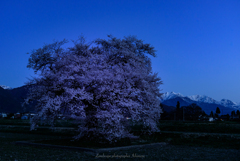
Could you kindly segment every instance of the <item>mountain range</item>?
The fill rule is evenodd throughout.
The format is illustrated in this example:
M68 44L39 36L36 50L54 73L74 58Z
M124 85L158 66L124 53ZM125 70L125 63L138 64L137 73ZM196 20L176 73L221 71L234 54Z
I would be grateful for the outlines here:
M200 95L184 96L182 94L173 92L167 92L163 94L162 97L161 103L168 106L175 107L176 107L178 100L180 104L180 106L187 106L193 103L197 104L199 106L204 110L206 114L210 114L212 110L214 112L215 112L217 107L219 107L221 112L221 114L231 114L231 110L232 111L240 110L240 103L236 103L230 100L226 99L222 99L219 101L217 101L210 97L204 95Z
M27 94L29 90L30 86L24 86L16 88L11 88L7 86L0 85L0 113L3 112L11 113L24 112L33 112L34 110L34 105L32 104L27 105L29 106L23 107L22 106L22 102L23 104L24 100L27 96Z
M232 100L224 99L217 101L210 97L204 95L200 95L184 96L182 94L173 92L167 92L162 95L161 104L163 104L164 110L168 112L175 109L178 101L179 101L181 107L183 106L187 106L193 103L197 104L199 106L204 110L206 114L210 114L211 111L215 112L217 107L219 107L221 112L221 114L231 114L231 110L232 111L240 110L240 103L236 103L231 101ZM18 112L34 112L34 104L31 104L25 107L22 107L22 104L27 96L30 86L26 85L21 87L15 88L7 87L9 86L0 85L0 113L3 112L15 113Z
M3 85L0 85L0 87L2 87L4 89L13 89L11 87Z

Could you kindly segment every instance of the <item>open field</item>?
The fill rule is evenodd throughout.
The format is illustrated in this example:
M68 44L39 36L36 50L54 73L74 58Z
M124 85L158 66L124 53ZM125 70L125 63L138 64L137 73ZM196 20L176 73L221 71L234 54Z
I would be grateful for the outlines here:
M30 120L13 119L12 119L0 119L0 125L14 125L29 126L30 124ZM76 121L74 120L57 120L55 124L56 127L77 127L77 126L74 122ZM47 127L45 126L51 126L49 125L43 125L43 126Z
M23 161L27 160L34 161L45 161L52 160L50 161L61 160L77 161L80 160L142 160L161 160L165 161L174 160L209 160L213 161L218 160L224 160L235 161L239 160L239 155L240 151L236 149L227 149L197 146L177 145L169 144L165 145L145 146L147 147L132 148L120 150L111 150L97 154L93 153L61 149L46 148L15 145L11 143L14 141L23 140L27 140L50 139L57 138L55 137L44 135L12 133L0 133L0 141L1 145L0 150L0 160L6 161L9 160L18 161L22 160ZM127 155L132 157L128 158L119 158ZM115 158L106 158L108 157L113 157ZM136 155L134 157L131 155ZM117 155L120 157L116 157Z
M178 121L161 121L159 125L160 129L164 131L177 131L192 132L196 132L215 133L231 133L240 134L240 122L224 121L215 122L199 121L184 121L186 122Z
M74 150L58 149L42 147L37 147L18 145L13 144L16 141L31 141L36 143L40 143L56 145L75 146L85 147L98 149L108 147L108 145L98 145L94 143L79 141L73 142L71 137L74 133L71 123L67 121L71 128L68 131L59 124L60 130L55 130L55 131L43 126L35 131L29 131L29 123L25 120L13 120L0 120L0 160L57 160L126 160L212 160L239 160L240 148L240 142L239 123L231 122L219 122L215 123L203 122L178 122L164 121L160 122L161 134L156 132L153 136L143 135L139 132L141 126L135 126L134 133L139 135L142 141L146 143L163 142L167 144L159 145L147 145L144 147L139 147L115 150L111 149L100 153L86 152ZM123 140L115 146L123 146L135 144L140 144L136 141ZM4 126L4 122L8 122L11 127ZM62 125L67 124L62 121Z
M226 121L217 122L197 121L184 121L186 122L178 121L160 121L158 127L159 127L161 131L176 131L191 132L195 132L216 133L231 133L240 134L240 122ZM29 120L0 119L0 126L3 125L13 125L24 126L29 127L30 123ZM77 128L77 125L74 120L57 120L55 124L55 127ZM142 129L142 125L136 125L132 127L133 131L138 131ZM48 127L51 125L43 125L39 124L39 127ZM131 121L129 124L132 125Z

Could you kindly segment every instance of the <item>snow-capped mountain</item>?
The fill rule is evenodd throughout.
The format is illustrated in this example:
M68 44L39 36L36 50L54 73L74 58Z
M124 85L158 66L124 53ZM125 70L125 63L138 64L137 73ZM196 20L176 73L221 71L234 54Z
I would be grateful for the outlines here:
M182 94L173 92L167 92L163 94L162 97L163 100L166 100L178 97L184 97Z
M0 87L2 87L4 89L13 89L11 87L3 85L0 85Z
M233 106L239 106L239 104L227 99L222 99L219 101L217 101L210 97L203 95L199 95L185 96L181 95L183 94L172 92L167 92L165 93L164 93L162 97L162 101L169 100L167 99L172 99L177 97L181 97L185 99L188 98L193 101L206 103L213 104L218 104L220 105L232 107Z
M187 106L193 103L197 104L198 105L207 113L211 112L216 110L216 107L218 107L222 109L223 113L229 113L233 110L240 110L240 104L239 104L227 99L223 99L219 101L217 101L210 97L204 95L200 95L184 96L182 94L173 92L167 92L162 95L162 99L161 102L169 106L176 106L177 101L179 101L182 107L183 106Z
M231 100L225 99L221 99L220 103L223 105L228 106L239 106L239 103L232 102Z
M202 102L207 103L213 103L217 104L217 101L207 96L203 95L193 95L191 96L187 96L188 98L194 101Z

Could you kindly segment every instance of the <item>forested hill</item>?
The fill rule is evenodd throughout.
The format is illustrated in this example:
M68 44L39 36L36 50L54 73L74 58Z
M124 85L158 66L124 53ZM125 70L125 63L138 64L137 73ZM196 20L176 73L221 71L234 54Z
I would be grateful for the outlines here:
M3 112L11 113L22 112L33 112L34 110L34 108L32 104L28 106L24 109L22 106L22 104L24 100L27 96L27 94L29 90L29 86L23 86L21 87L20 87L12 89L2 89L4 88L0 87L0 113Z

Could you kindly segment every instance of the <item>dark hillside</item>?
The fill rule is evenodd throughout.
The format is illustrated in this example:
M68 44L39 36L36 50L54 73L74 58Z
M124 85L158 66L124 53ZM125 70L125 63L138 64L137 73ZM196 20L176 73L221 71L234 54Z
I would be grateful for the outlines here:
M13 97L9 91L10 90L4 90L4 89L0 87L0 112L9 112L7 113L16 112L21 112L18 110L22 110L20 109L21 105L20 107L20 102L14 97Z
M22 102L23 104L24 100L27 96L29 90L29 86L24 86L16 88L10 90L6 90L0 87L0 112L14 113L19 112L27 112L34 111L34 108L32 103L24 108L22 106Z

